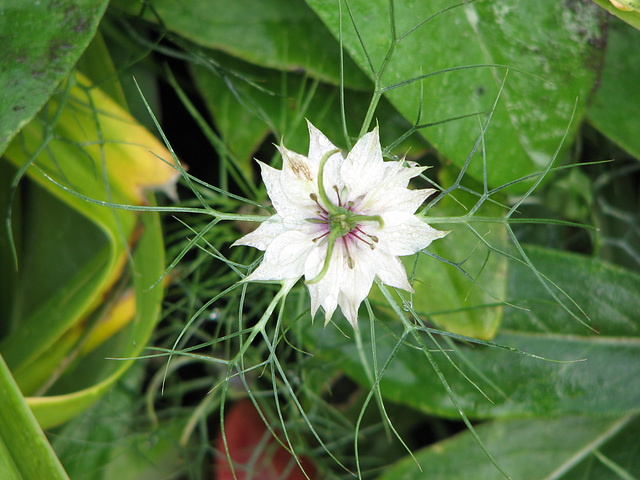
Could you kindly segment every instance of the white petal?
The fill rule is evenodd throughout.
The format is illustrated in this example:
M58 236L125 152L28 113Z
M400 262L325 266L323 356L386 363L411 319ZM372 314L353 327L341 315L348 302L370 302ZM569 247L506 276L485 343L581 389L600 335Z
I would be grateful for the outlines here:
M425 248L434 240L444 237L448 232L436 230L413 215L405 212L392 212L382 215L384 228L375 228L372 230L379 240L377 247L394 256L399 256L410 255L419 251Z
M368 245L359 242L350 245L349 249L353 262L353 268L346 267L343 272L339 297L338 298L342 312L354 328L357 328L357 316L358 310L362 302L370 292L378 267L376 263L377 256Z
M315 171L317 172L320 161L324 154L337 148L325 135L307 120L310 140L309 147L308 159L311 165L315 167ZM342 154L338 153L333 156L342 158Z
M361 203L357 207L359 213L371 215L380 215L386 212L401 211L412 214L420 207L427 197L434 193L435 189L411 190L405 188L385 189L384 186L375 189L365 196Z
M262 280L278 280L298 278L303 275L305 260L309 254L316 246L311 237L308 233L295 230L289 230L277 236L268 246L262 262L256 270L246 278L247 281Z
M376 274L383 283L392 287L399 288L413 293L413 289L408 281L406 271L403 264L398 257L390 255L384 252L380 251L376 257L377 270Z
M325 321L329 321L338 306L355 329L359 307L369 293L376 275L384 284L412 292L405 269L398 256L409 255L425 248L435 239L444 237L449 232L441 232L423 222L413 214L435 189L409 190L407 186L411 178L420 174L426 167L405 167L402 162L383 162L377 127L359 140L345 159L340 151L332 154L327 160L322 171L324 181L323 188L332 204L346 206L357 214L374 216L379 214L385 223L363 221L356 232L336 240L327 270L319 281L307 285L311 298L311 311L313 316L321 306L325 313ZM261 224L256 230L236 241L233 245L248 245L266 251L262 263L246 280L275 280L296 279L304 275L307 282L315 279L325 264L327 243L313 241L328 235L328 225L308 222L307 219L321 215L317 202L323 203L318 187L319 165L323 156L337 148L308 121L310 141L308 158L282 146L278 147L283 159L283 167L280 171L260 162L262 176L277 214ZM374 250L367 242L374 241Z
M334 187L341 191L344 185L340 171L344 158L341 152L336 152L327 159L323 171L323 185L326 192L332 203L337 204L338 200L337 194ZM333 143L328 140L326 136L315 127L307 120L310 138L310 142L308 160L310 166L317 174L319 169L320 161L325 154L338 148Z
M365 135L360 139L349 153L342 166L341 173L345 186L349 191L349 195L352 200L364 195L381 183L384 178L384 163L378 135L378 127Z
M339 250L334 249L329 267L323 278L317 282L308 284L311 300L311 311L314 316L319 306L322 306L325 312L325 322L329 321L338 304L338 297L342 272L345 267L343 258ZM327 246L326 243L311 251L305 262L305 280L309 281L315 279L318 274L322 269L326 258Z
M389 161L384 163L385 173L384 178L389 188L402 187L407 187L410 179L415 177L430 167L405 167L402 162Z
M307 158L281 146L277 147L281 154L283 159L283 167L280 178L283 193L286 197L289 204L294 205L299 209L303 211L305 218L313 217L319 208L312 196L318 197L317 174L317 168L310 165Z
M292 202L285 190L286 186L282 182L282 178L283 174L281 170L277 170L259 161L258 162L261 168L262 177L267 189L267 192L277 213L285 220L302 220L312 216L308 205Z
M282 218L278 215L274 215L260 224L257 229L251 232L234 242L232 246L244 245L253 247L263 251L267 249L268 245L279 235L288 229L283 223Z

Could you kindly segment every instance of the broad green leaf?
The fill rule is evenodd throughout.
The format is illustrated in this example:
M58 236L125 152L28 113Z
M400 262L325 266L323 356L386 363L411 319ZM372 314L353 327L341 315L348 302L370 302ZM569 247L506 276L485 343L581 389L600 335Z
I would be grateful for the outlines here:
M133 254L133 278L136 300L136 310L134 319L121 331L98 349L93 351L64 375L51 392L56 395L28 398L28 403L42 427L60 424L81 412L102 396L124 373L134 360L117 360L108 358L133 358L140 355L148 341L159 318L163 293L161 284L149 289L164 272L164 249L159 215L146 213L141 216L143 233ZM86 387L73 391L79 386L79 382L85 382Z
M5 480L32 479L68 480L68 477L26 402L12 376L2 356L0 356L0 405L2 405L2 415L0 415L0 478Z
M526 251L535 267L564 290L590 316L595 333L567 314L548 293L528 268L513 262L509 264L507 300L528 310L507 307L503 324L493 342L551 359L566 361L585 360L572 363L556 363L489 346L447 344L440 340L444 348L456 348L446 354L490 397L491 403L451 365L432 343L433 355L465 413L473 418L558 415L568 414L609 415L638 411L640 404L640 385L635 380L640 374L640 318L637 314L640 309L640 276L587 257L530 247ZM388 398L429 413L455 418L458 414L424 353L401 344L381 381L382 393ZM328 359L342 358L341 364L347 374L369 386L352 339L345 339L334 327L312 333L313 354ZM375 339L379 369L384 364L398 341L378 326ZM368 327L361 326L365 352L371 350ZM399 324L387 322L388 327L400 335ZM563 295L559 294L563 302L574 310Z
M83 73L92 84L100 86L100 90L106 94L119 105L125 109L128 107L123 88L116 74L116 70L114 64L103 36L99 30L87 47L77 63L77 69Z
M22 219L28 227L24 229L23 242L20 248L19 271L15 294L12 300L12 309L10 334L1 340L0 347L24 393L28 395L33 393L57 367L79 338L75 335L67 340L65 333L77 320L77 316L92 308L94 292L110 288L109 272L114 271L119 275L122 269L124 257L117 258L113 255L115 242L107 237L96 225L38 186L31 184L24 184L28 189ZM131 223L122 221L126 233L130 234Z
M150 213L141 220L135 211L114 209L93 203L65 191L61 185L79 194L101 201L135 206L150 202L145 192L148 188L173 188L177 175L175 169L155 157L170 159L169 151L118 105L79 74L76 83L70 82L22 132L6 151L5 157L24 170L41 187L30 185L22 213L26 224L22 241L18 246L20 270L9 329L0 344L0 348L25 394L34 394L45 390L58 396L32 400L39 419L46 425L63 422L98 398L126 370L127 362L106 362L105 357L133 357L144 345L158 317L162 288L156 287L151 294L144 291L162 274L164 253L157 214ZM122 275L128 260L133 270L127 270L135 286L135 303L125 287L111 291Z
M141 387L144 383L148 365L146 361L140 360L133 364L112 389L81 415L55 430L51 443L59 458L71 478L86 480L136 480L162 478L172 473L177 474L184 466L184 449L176 441L188 418L188 411L162 419L157 423L140 422L140 414L147 399L140 395Z
M252 156L269 132L269 118L264 118L265 114L260 106L252 104L255 100L247 95L256 87L243 88L244 82L238 79L234 82L229 77L223 78L218 74L202 66L193 66L192 71L195 82L215 123L220 134L220 138L229 149L229 153L235 157L236 164L245 174L251 177L252 168L251 161ZM231 85L227 85L224 81L232 81ZM264 92L266 96L277 95ZM261 88L270 88L260 84ZM255 94L260 95L256 90Z
M137 215L131 211L113 210L93 204L66 192L44 176L44 172L74 191L98 200L126 204L146 203L142 190L151 186L169 186L175 179L175 171L153 156L149 150L170 159L166 149L98 89L87 89L74 84L69 91L50 101L45 112L24 128L17 140L9 146L5 156L19 167L28 163L32 154L45 146L47 154L35 158L36 168L29 170L35 180L89 221L66 210L57 208L61 205L55 201L35 202L29 205L33 212L34 227L30 231L31 239L25 239L23 278L18 281L24 286L17 294L12 323L19 324L0 345L6 360L21 385L30 385L47 373L34 366L32 379L22 371L41 355L46 354L68 329L94 308L120 275L127 259L127 243L137 225ZM50 362L41 362L48 371L56 366ZM51 238L52 232L57 232L50 242L38 242L40 238ZM94 117L94 108L100 108L102 113ZM55 122L55 130L49 130L49 122ZM85 236L87 241L75 246Z
M472 225L476 232L461 225L438 224L433 226L441 230L452 230L448 236L431 244L427 249L432 254L447 260L449 264L426 255L402 257L409 276L415 279L413 285L415 293L405 295L414 310L441 329L467 336L488 340L495 336L501 321L504 307L500 302L504 299L507 286L507 259L491 251L483 242L490 244L493 248L504 249L506 242L506 230L498 223ZM429 216L462 216L472 208L477 198L461 191L457 191L440 201L437 207L429 210L425 219L429 223ZM504 212L502 208L492 204L486 204L476 213L481 216L499 219ZM377 287L368 298L382 306L386 303ZM395 319L393 312L388 308L389 315Z
M305 117L338 145L346 147L340 116L340 96L338 88L295 73L285 73L240 62L226 56L216 55L220 62L240 76L221 76L204 67L194 66L192 70L200 92L211 112L222 139L248 176L256 168L251 156L270 132L290 149L305 154L308 150L309 138ZM411 127L387 102L383 102L380 109L384 114L379 125L382 145L392 144ZM354 137L360 127L360 120L365 114L370 98L369 94L350 90L347 94L348 121L347 128ZM400 155L409 152L414 155L424 149L424 144L419 137L414 136L394 149L393 153Z
M499 250L505 249L507 235L505 230L500 224L472 224L473 230L457 225L438 224L433 227L444 230L451 228L451 233L441 241L437 241L428 247L429 252L456 265L448 264L425 255L419 255L414 271L407 269L415 279L414 286L415 292L411 297L411 305L418 314L426 316L439 328L466 336L488 340L495 336L501 322L504 308L500 301L505 298L507 287L507 272L508 262L506 258L490 250L486 243ZM457 190L445 198L435 207L428 211L425 220L429 223L429 217L436 215L462 216L472 208L477 198ZM505 213L503 208L486 202L476 213L481 216L499 219ZM464 209L451 198L466 205Z
M12 298L14 297L17 283L18 273L15 267L15 262L10 247L8 228L4 227L0 229L0 272L3 272L0 276L0 318L4 319L0 324L0 339L10 330L10 323ZM0 211L7 213L10 199L6 192L10 191L12 180L16 172L15 168L7 162L0 160L0 203ZM22 219L21 214L17 213L13 217L14 235L16 243L20 243ZM17 212L21 211L21 197L19 189L14 204Z
M640 31L640 3L636 0L617 0L618 5L614 6L610 0L592 0L597 4L609 12ZM629 7L625 9L619 8L621 5Z
M1 0L0 5L0 31L2 35L2 47L0 51L0 87L3 99L0 103L0 154L4 151L10 140L41 108L78 59L95 33L99 21L108 3L106 0L44 0L36 2L17 0Z
M131 14L143 13L145 19L162 23L170 32L176 33L198 45L219 50L260 66L295 72L303 67L313 77L335 84L340 82L340 57L338 44L323 24L302 0L272 0L257 3L253 0L235 0L231 2L220 0L196 0L178 3L172 0L155 0L148 2L154 9L144 7L141 1L118 0L111 3ZM348 86L355 88L370 88L370 83L350 58L345 58L345 80Z
M588 2L565 3L554 0L531 1L519 0L474 2L448 11L421 25L431 15L457 3L451 0L430 1L413 0L393 3L398 37L403 37L383 73L380 83L391 102L410 122L417 118L422 100L421 124L491 110L507 69L485 67L454 71L413 83L409 80L446 69L486 64L498 64L512 69L509 73L498 109L486 134L487 172L490 186L498 186L543 169L557 148L571 118L571 113L577 100L577 110L570 129L571 134L576 132L595 82L604 38L602 18L597 6ZM382 69L391 41L389 0L350 0L348 4L367 52L368 58L353 27L346 6L343 10L344 47L371 79ZM459 166L464 163L480 131L477 118L468 118L422 130L423 135L448 160ZM336 2L329 0L306 0L337 38L339 31L339 15ZM471 163L468 172L478 180L482 180L482 162L478 159ZM406 82L400 89L393 87Z
M640 90L637 85L640 77L640 58L636 53L640 45L640 32L614 19L610 23L604 67L598 90L588 111L588 119L595 127L634 156L640 159L640 138L638 134L640 130Z
M553 479L637 478L640 474L640 450L637 440L637 433L640 423L636 417L594 419L581 417L568 417L547 419L498 421L479 426L476 431L499 465L511 478L533 480ZM442 480L471 478L484 480L504 478L491 463L470 433L466 432L414 453L422 471L417 466L412 458L406 457L380 476L379 480L419 479ZM618 466L630 476L621 477L607 465L606 459Z

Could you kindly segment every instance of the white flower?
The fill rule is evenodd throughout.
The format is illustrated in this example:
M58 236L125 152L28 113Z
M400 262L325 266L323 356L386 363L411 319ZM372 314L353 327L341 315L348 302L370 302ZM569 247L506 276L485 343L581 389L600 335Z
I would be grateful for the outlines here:
M268 194L277 213L264 222L254 231L236 241L234 245L247 245L265 251L264 259L257 269L247 277L245 281L256 281L296 279L304 275L310 293L312 316L322 305L327 323L338 305L351 324L356 328L358 308L369 292L376 276L385 284L412 292L404 267L398 257L416 253L447 233L436 230L413 215L434 189L412 190L407 189L410 180L428 167L405 167L402 162L383 160L377 127L362 137L346 157L317 129L308 121L310 141L308 158L282 146L278 147L283 159L283 168L279 171L259 161Z

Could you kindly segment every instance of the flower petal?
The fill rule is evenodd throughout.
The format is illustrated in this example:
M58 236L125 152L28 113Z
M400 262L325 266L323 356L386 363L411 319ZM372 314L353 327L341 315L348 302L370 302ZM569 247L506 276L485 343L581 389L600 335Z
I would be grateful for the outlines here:
M385 252L394 256L399 256L410 255L419 251L425 248L434 240L444 237L449 232L436 230L410 213L397 211L384 214L382 216L384 223L384 227L374 229L375 234L378 238L377 248L381 248Z
M295 206L304 212L304 217L309 218L313 216L318 207L312 196L318 197L317 174L317 168L310 165L307 158L292 151L282 146L277 147L281 154L283 159L283 168L280 172L280 180L283 193L287 198L287 203Z
M370 191L358 206L359 211L364 214L373 215L379 215L388 212L400 211L412 214L421 206L425 199L436 191L433 189L411 190L404 188L387 189L383 187L379 187Z
M339 249L334 249L328 269L323 278L317 282L308 284L311 300L311 312L313 316L321 305L325 312L325 324L329 321L338 304L338 296L340 288L342 271L345 267L345 262ZM311 252L307 258L305 264L305 278L307 281L315 279L319 272L321 271L325 261L327 245L323 244Z
M341 168L341 174L345 185L349 192L349 196L350 200L354 200L364 195L383 181L385 172L383 167L384 163L379 140L378 128L376 128L362 137L348 154Z
M407 276L404 266L399 258L388 254L384 252L380 251L376 257L377 270L376 275L384 284L410 292L414 291L409 282Z
M448 233L436 230L413 214L435 189L413 190L407 189L410 179L424 171L427 167L409 166L403 161L383 161L377 127L362 137L345 158L321 132L308 122L310 141L308 158L282 146L278 147L283 159L283 168L279 171L261 162L262 176L277 214L267 220L253 232L236 241L233 245L248 245L266 251L262 263L246 280L295 280L304 274L307 282L315 279L324 268L328 247L325 239L332 229L341 236L335 240L330 260L322 278L307 285L311 298L311 312L314 316L321 306L325 311L325 323L329 321L338 306L355 329L359 307L370 291L376 276L386 285L413 292L404 267L398 256L414 254ZM323 157L334 150L323 166L323 189L332 205L325 205L318 185L319 169ZM355 220L358 226L347 233L344 226L359 216L370 217L366 220ZM378 215L383 221L375 221Z
M357 328L357 316L359 307L370 291L376 274L377 266L376 262L378 255L375 254L368 245L360 243L355 243L350 246L349 252L353 261L353 269L346 266L343 271L339 296L338 301L342 311L345 316L354 328Z
M405 167L403 162L395 161L384 162L385 174L384 176L385 182L389 188L401 187L406 188L408 185L410 179L415 177L430 167L423 167L425 166L413 167Z
M296 230L288 230L274 238L267 248L262 262L257 269L246 278L245 281L266 280L278 280L298 278L303 275L305 259L316 246L311 237L307 232Z
M261 168L262 177L267 189L267 192L277 213L285 220L302 220L310 216L308 206L302 205L292 201L286 192L285 187L282 182L282 171L273 168L262 162L258 161Z
M323 133L307 120L307 125L308 125L310 141L309 148L308 159L311 165L314 167L317 173L322 156L326 153L337 148ZM334 156L343 157L338 152Z
M268 245L279 235L288 229L283 223L282 218L276 214L271 217L260 224L257 229L251 232L234 242L232 246L244 245L253 247L263 251L267 249Z

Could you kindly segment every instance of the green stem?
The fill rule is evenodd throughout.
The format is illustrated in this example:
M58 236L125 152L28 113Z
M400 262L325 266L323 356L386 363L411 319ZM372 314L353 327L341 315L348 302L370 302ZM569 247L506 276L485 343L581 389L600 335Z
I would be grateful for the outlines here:
M299 279L287 279L282 281L282 287L269 304L257 324L251 328L251 332L246 341L244 341L240 349L233 359L230 363L235 364L240 361L258 334L264 332L268 321L275 308L280 301L286 297L297 281Z
M410 322L407 316L387 287L377 278L375 282L385 298L403 324L405 334L410 332L421 348L423 353L432 367L450 399L470 433L491 462L506 479L511 480L511 478L497 462L491 454L471 423L450 386L443 373L430 351L426 345L424 339L420 335L416 326ZM433 339L433 335L429 336Z
M380 228L384 228L384 222L381 216L379 215L353 215L349 218L359 223L371 221L369 222L376 222L378 223Z
M373 119L374 114L376 110L380 100L382 96L382 93L376 81L376 90L375 90L363 122L358 138L362 138L366 134Z
M333 249L335 242L338 237L338 231L331 231L328 238L328 242L327 251L324 263L322 268L320 272L312 279L306 282L308 284L313 284L319 282L324 276L328 270L331 257Z
M324 188L324 167L329 158L334 154L339 152L340 150L336 148L325 153L321 159L319 167L318 176L318 186L320 197L325 205L325 207L330 214L334 214L338 212L335 207L328 197Z

